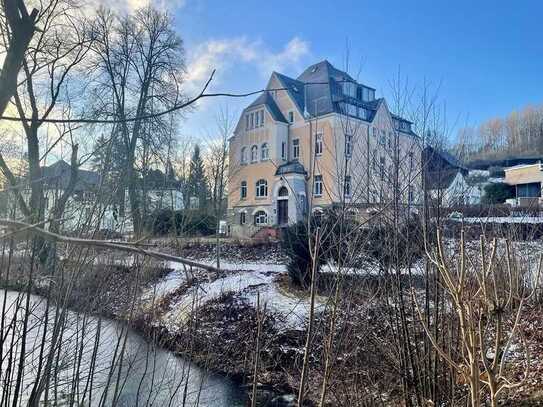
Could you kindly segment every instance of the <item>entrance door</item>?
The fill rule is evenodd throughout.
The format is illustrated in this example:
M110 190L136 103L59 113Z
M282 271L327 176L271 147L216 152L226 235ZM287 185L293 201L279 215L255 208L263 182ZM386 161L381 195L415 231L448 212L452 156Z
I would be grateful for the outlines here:
M288 199L282 199L277 201L278 225L284 225L288 223Z

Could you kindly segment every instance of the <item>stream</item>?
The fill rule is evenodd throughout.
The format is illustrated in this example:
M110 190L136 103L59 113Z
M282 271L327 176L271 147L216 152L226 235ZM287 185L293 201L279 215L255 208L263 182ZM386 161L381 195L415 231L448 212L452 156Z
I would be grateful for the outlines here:
M173 353L147 343L143 337L120 322L54 307L43 297L32 295L27 299L26 294L2 289L0 293L1 320L0 355L0 405L12 405L17 382L20 382L17 405L26 405L29 399L38 377L42 377L49 354L53 355L50 365L52 373L49 381L42 380L44 384L41 400L48 400L47 406L116 406L120 407L151 406L188 406L215 407L221 406L238 407L246 405L246 393L228 378L210 372ZM24 341L23 334L25 308L30 311ZM55 320L63 320L61 332L54 332ZM58 338L54 350L50 352L54 337Z

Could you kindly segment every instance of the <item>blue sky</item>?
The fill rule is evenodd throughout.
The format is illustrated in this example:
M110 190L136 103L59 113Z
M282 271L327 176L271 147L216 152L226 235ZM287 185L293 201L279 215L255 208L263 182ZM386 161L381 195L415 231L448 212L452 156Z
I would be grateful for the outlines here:
M490 1L386 1L273 1L263 2L245 1L186 0L174 11L177 29L185 41L188 63L187 91L195 91L212 68L217 69L217 77L212 89L239 92L263 88L273 69L295 77L306 66L326 58L339 68L344 68L347 41L349 45L351 73L357 74L360 81L377 89L378 97L390 94L390 81L400 68L413 86L421 86L425 80L436 87L441 83L439 96L446 104L450 124L475 125L488 118L504 115L527 104L543 104L543 25L540 21L543 11L543 2L534 0L512 2ZM187 117L182 129L182 135L198 137L212 131L215 111L227 104L232 112L238 112L251 101L224 100L207 101Z

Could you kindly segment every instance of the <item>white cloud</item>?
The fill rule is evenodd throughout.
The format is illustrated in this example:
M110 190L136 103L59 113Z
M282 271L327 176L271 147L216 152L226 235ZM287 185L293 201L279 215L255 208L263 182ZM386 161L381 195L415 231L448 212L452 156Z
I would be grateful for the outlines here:
M189 52L187 68L186 87L187 91L197 91L209 77L212 71L216 69L216 75L214 81L215 85L239 63L244 63L254 66L263 78L268 77L272 71L287 71L300 68L300 65L305 58L310 55L310 47L308 42L298 37L293 38L287 42L281 51L275 53L260 40L250 41L245 36L227 39L209 40L194 47L192 52Z
M185 7L185 0L116 0L112 2L107 0L90 0L87 5L90 9L91 12L95 10L100 6L104 6L122 13L130 13L140 8L150 5L150 4L161 10L168 11L173 11Z

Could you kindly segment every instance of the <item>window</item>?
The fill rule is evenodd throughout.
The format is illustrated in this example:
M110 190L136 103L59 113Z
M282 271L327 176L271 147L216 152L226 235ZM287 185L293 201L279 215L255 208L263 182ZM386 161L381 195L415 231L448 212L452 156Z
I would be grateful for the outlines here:
M255 115L255 127L260 127L260 116L259 112L256 112Z
M246 147L242 147L241 152L241 162L242 164L246 164L247 162L247 149Z
M348 197L349 196L351 196L351 176L345 176L344 185L344 195Z
M376 127L372 127L372 131L373 137L377 138L378 131Z
M266 225L268 221L267 220L267 216L266 212L262 211L257 211L254 216L254 224L257 226Z
M261 110L260 113L260 123L261 127L264 126L264 110Z
M380 134L379 143L380 145L385 146L386 146L386 134L385 130L381 130Z
M249 130L249 115L247 115L245 116L246 120L246 130Z
M393 149L394 141L394 137L393 132L389 132L388 144L388 148L391 150Z
M315 145L315 154L318 155L322 155L323 149L323 135L322 133L318 133L316 136Z
M294 123L294 113L293 111L289 111L288 114L288 119L289 123Z
M245 199L247 196L247 183L246 181L242 181L241 183L240 190L240 197L241 199Z
M279 189L278 194L278 196L281 197L288 197L289 193L288 194L288 189L284 186L283 186Z
M268 194L268 188L267 181L263 179L261 179L257 181L256 186L256 196L257 198L262 197L266 197Z
M269 158L269 150L268 145L267 143L263 143L261 146L261 160L268 160Z
M240 225L244 225L246 222L246 212L240 212Z
M199 207L199 198L194 196L190 196L192 197L189 197L189 208L192 209L198 209Z
M361 96L363 101L373 101L375 98L375 90L366 87L362 87Z
M281 156L283 160L284 160L288 159L286 157L286 142L282 142L281 147Z
M251 148L251 162L257 162L258 158L258 147L255 145L254 144Z
M352 155L353 146L352 143L352 135L346 134L345 137L345 154L347 158L350 158Z
M250 116L250 127L251 129L254 128L254 113L251 113Z
M293 159L298 159L300 154L300 150L299 139L294 139L292 143L293 143Z
M342 82L343 95L351 97L356 97L356 84L353 82L346 80Z
M315 175L314 182L314 195L317 196L322 196L323 188L323 184L322 175Z
M385 168L385 157L380 157L380 176L382 180L384 178Z

